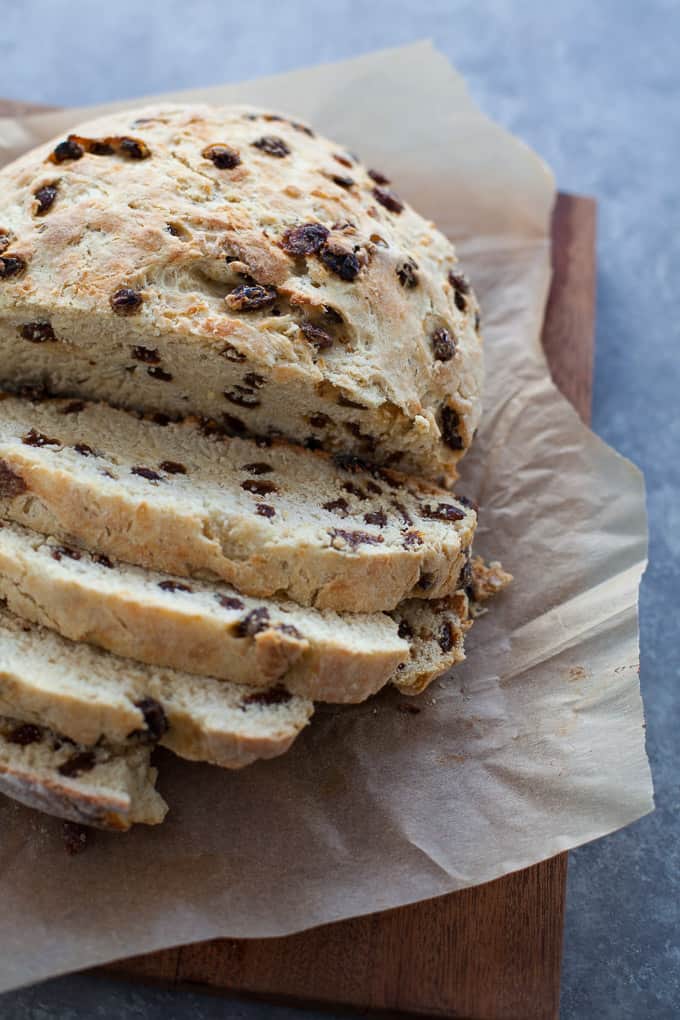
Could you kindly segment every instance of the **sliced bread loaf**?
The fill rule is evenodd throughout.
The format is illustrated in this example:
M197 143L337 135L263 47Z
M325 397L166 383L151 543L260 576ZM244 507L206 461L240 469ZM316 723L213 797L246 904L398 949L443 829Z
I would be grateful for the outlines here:
M79 743L92 746L101 740L114 744L124 743L132 734L165 745L180 756L234 769L285 752L314 712L312 702L294 696L281 687L254 689L209 678L137 664L84 644L76 644L44 628L22 621L4 609L0 609L0 714L51 729Z
M35 724L0 717L0 792L32 808L76 822L105 829L128 830L133 823L159 824L165 817L167 806L155 787L157 772L150 764L152 745L134 742L119 746L102 743L93 748L79 745Z
M240 427L261 434L277 432L434 477L455 475L455 464L468 447L479 419L482 358L477 302L448 241L394 193L383 173L364 168L356 157L295 121L269 112L166 104L148 109L110 114L31 152L0 172L0 380L6 384L48 384L53 392L108 400L139 409L237 419Z
M179 575L217 577L254 596L282 595L304 605L358 612L391 610L405 597L438 598L454 592L477 524L472 507L435 486L383 469L369 471L351 459L337 463L324 454L277 442L263 448L252 441L205 434L192 422L159 424L103 405L49 399L37 401L5 396L0 402L0 515L39 531L125 561Z

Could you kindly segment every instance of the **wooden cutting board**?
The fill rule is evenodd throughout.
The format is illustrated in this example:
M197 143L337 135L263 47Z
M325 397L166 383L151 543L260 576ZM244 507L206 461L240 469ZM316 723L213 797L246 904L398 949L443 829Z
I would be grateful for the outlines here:
M258 940L221 939L173 949L120 962L112 970L133 977L176 983L199 983L230 992L287 1001L426 1014L476 1020L555 1020L559 1010L559 985L567 863L566 853L488 884L403 908L325 926L285 938ZM553 220L553 278L542 338L554 380L586 422L590 422L594 341L596 207L593 199L559 194ZM31 112L31 105L0 100L0 115Z

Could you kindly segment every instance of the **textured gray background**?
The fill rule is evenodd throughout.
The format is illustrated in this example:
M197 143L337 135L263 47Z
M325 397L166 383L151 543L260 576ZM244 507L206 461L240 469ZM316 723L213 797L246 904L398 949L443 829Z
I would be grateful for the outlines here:
M352 55L429 36L461 68L482 108L529 142L554 166L561 189L596 195L600 204L597 342L594 427L606 440L645 469L651 522L650 565L642 587L642 680L658 806L656 813L624 831L571 854L562 1001L562 1020L676 1020L680 1015L680 802L677 599L680 594L680 455L680 318L676 299L680 269L679 191L680 167L680 0L335 0L331 3L209 0L70 0L0 0L0 94L58 104L80 104L169 89L247 78ZM75 976L0 998L1 1020L91 1020L95 1018L294 1018L295 1010Z

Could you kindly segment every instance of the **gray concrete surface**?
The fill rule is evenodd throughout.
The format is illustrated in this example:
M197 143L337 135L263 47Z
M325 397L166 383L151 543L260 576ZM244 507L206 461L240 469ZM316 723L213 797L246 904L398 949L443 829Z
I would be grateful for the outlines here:
M460 67L483 109L528 141L554 166L561 188L595 195L600 202L597 343L594 427L604 438L646 471L651 525L651 562L642 586L642 685L646 702L649 750L657 789L657 813L621 832L571 854L562 1001L562 1020L676 1020L680 1015L680 725L677 599L680 592L680 311L680 231L678 227L680 160L680 1L668 0L336 0L332 3L207 0L121 0L108 4L85 0L6 0L0 4L0 94L46 102L74 104L260 75L429 37ZM74 976L0 998L1 1020L90 1020L94 1018L288 1018L297 1011L275 1007Z

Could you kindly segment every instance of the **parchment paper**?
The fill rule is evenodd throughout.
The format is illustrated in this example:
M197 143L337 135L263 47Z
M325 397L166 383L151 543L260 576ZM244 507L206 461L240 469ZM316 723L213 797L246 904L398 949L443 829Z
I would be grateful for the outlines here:
M486 416L458 489L482 502L479 551L500 558L516 577L515 584L472 629L466 663L420 698L421 714L401 714L394 691L352 708L323 707L287 756L234 774L161 756L160 788L172 807L166 825L119 836L100 834L82 858L65 856L57 823L0 798L0 990L152 949L219 936L270 936L443 894L523 867L623 826L653 808L637 672L637 591L647 549L641 474L587 430L550 381L538 340L549 279L549 218L555 190L550 172L535 155L476 111L459 76L429 44L424 43L326 67L188 95L218 101L250 102L297 114L389 174L396 188L451 236L481 298L488 365ZM81 111L0 121L0 161L75 124Z

